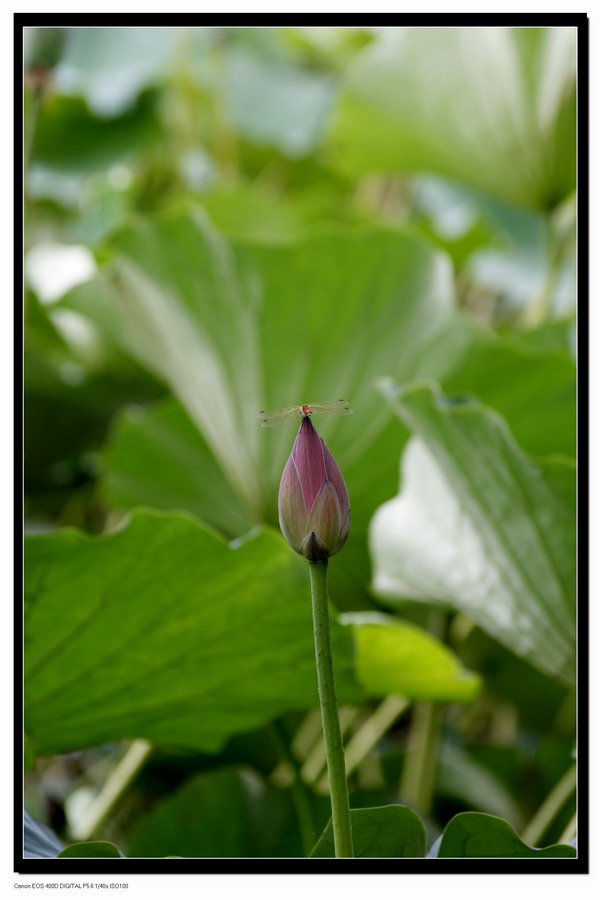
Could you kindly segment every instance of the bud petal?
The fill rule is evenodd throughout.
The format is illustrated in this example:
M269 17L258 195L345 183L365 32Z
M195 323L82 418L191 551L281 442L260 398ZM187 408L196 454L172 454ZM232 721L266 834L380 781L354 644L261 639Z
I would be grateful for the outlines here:
M351 520L350 511L349 508L340 532L338 548L332 552L337 552L343 545L346 541L350 530Z
M350 511L348 493L342 474L333 457L307 416L303 419L290 456L282 474L279 495L279 516L282 532L292 548L312 561L323 560L337 552L345 543L350 527Z
M307 416L303 420L296 440L291 455L296 465L302 488L307 513L310 513L314 502L323 482L328 479L323 450L324 444L310 420Z
M315 532L327 547L331 548L337 543L342 525L342 518L339 501L333 486L330 481L324 481L321 487L313 505L308 521L307 530L311 532Z
M292 456L290 456L283 472L280 485L278 506L280 526L286 540L295 551L299 553L301 544L307 533L308 516L305 505L300 481L296 465Z
M343 519L345 519L350 508L347 488L344 479L340 470L332 455L326 445L323 442L324 461L328 479L332 484L338 498Z

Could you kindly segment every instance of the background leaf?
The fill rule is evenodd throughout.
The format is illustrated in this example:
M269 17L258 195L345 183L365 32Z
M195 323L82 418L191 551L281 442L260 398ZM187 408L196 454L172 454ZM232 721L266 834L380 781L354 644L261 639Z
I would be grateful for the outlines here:
M310 72L281 60L260 58L257 54L241 48L229 54L224 88L229 101L232 116L241 134L258 143L276 147L284 154L293 158L305 155L315 150L320 143L333 101L333 78L320 73Z
M235 549L187 515L169 515L140 511L119 531L94 540L69 531L27 539L26 726L39 754L58 753L124 738L144 737L155 743L217 751L229 735L250 730L287 711L317 707L313 636L306 565L279 536L269 531L252 536ZM374 655L367 635L360 637L360 623L342 626L334 622L332 628L338 692L342 702L356 702L370 689L368 674ZM457 663L443 685L423 679L417 684L412 673L415 656L406 653L404 634L391 627L398 644L395 654L392 640L387 663L388 690L406 689L408 696L442 695L460 701L472 697L478 686L473 676L465 680ZM422 662L453 667L447 650L422 637L427 652ZM376 689L386 692L385 667L379 662Z
M176 29L168 28L110 27L91 30L84 28L66 28L66 42L55 76L56 86L62 93L83 96L96 115L109 118L122 114L128 110L142 91L162 80L166 73L169 59L175 48L178 35Z
M517 441L527 452L538 457L561 453L574 458L576 449L576 368L574 358L563 348L539 348L534 346L539 329L533 329L525 335L500 338L493 333L456 316L425 350L418 371L412 378L430 377L441 364L446 369L434 378L443 382L444 392L451 396L476 397L505 417Z
M562 844L550 846L542 849L538 849L527 846L508 823L499 818L481 813L473 813L469 812L456 815L446 827L437 854L438 858L469 858L484 857L521 858L525 857L542 858L560 857L565 858L574 858L578 855L575 848Z
M571 682L573 675L575 621L574 538L573 469L565 465L551 467L550 474L523 454L500 417L474 403L455 403L435 393L430 385L416 385L391 394L395 410L417 434L404 453L402 493L379 511L372 524L371 543L375 565L375 588L392 597L415 596L440 601L464 612L492 636L546 672Z
M58 854L58 858L121 858L121 854L117 847L111 843L103 841L91 841L87 842L79 842L71 844Z
M508 789L495 774L492 770L478 762L461 748L445 741L440 748L438 763L437 789L446 796L463 800L470 807L490 813L509 820L514 826L522 824L519 810Z
M375 43L363 50L346 72L339 105L329 141L343 169L353 174L366 171L430 171L443 174L494 194L514 204L549 209L570 192L575 184L575 150L573 126L575 111L575 77L573 47L575 28L532 29L534 34L519 38L525 30L496 27L410 28L387 29Z
M269 785L249 769L224 769L197 776L185 784L182 789L155 807L135 829L128 855L135 857L160 857L176 855L188 858L211 857L287 857L302 856L302 845L289 793Z
M376 808L352 809L351 813L354 853L356 858L420 858L425 856L426 846L425 828L416 813L406 807L395 805ZM331 822L329 822L323 834L316 845L311 855L317 858L335 857Z
M149 92L140 97L132 109L120 115L109 118L100 118L93 115L83 101L76 97L56 97L45 106L38 120L33 148L35 164L52 171L83 173L98 171L109 166L131 160L135 154L157 142L162 135L156 113L156 96Z

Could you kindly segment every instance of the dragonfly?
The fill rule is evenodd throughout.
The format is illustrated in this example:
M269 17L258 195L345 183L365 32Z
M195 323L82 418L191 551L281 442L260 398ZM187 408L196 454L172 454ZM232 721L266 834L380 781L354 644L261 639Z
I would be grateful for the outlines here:
M261 421L261 427L274 427L309 416L316 415L326 417L337 417L352 414L353 410L349 406L349 402L342 400L335 400L322 403L310 403L278 409L262 410L256 415Z

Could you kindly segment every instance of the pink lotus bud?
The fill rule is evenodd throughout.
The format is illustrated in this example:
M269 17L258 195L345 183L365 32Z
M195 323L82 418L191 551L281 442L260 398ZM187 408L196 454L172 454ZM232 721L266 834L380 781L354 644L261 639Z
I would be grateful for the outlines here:
M338 552L346 541L350 527L350 512L348 492L341 472L329 450L318 434L309 417L304 416L296 440L282 475L279 492L279 517L281 529L290 546L297 552L313 562L324 560Z

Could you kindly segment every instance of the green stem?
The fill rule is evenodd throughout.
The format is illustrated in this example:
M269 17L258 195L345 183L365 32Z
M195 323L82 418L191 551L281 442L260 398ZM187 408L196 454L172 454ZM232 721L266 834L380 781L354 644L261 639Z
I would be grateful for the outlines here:
M300 774L303 781L308 784L312 784L315 789L321 788L322 793L328 793L328 778L326 773L327 761L326 749L323 740L321 718L319 713L319 738L311 750L306 756L300 770ZM360 712L356 708L343 707L339 708L339 716L342 739ZM345 767L346 775L349 775L347 748L345 754ZM320 777L324 773L325 785L321 787L322 781Z
M334 838L335 854L336 858L350 858L354 856L353 849L350 810L342 739L334 675L329 618L327 581L328 561L309 562L318 685L324 741L326 752L332 812L332 825Z

